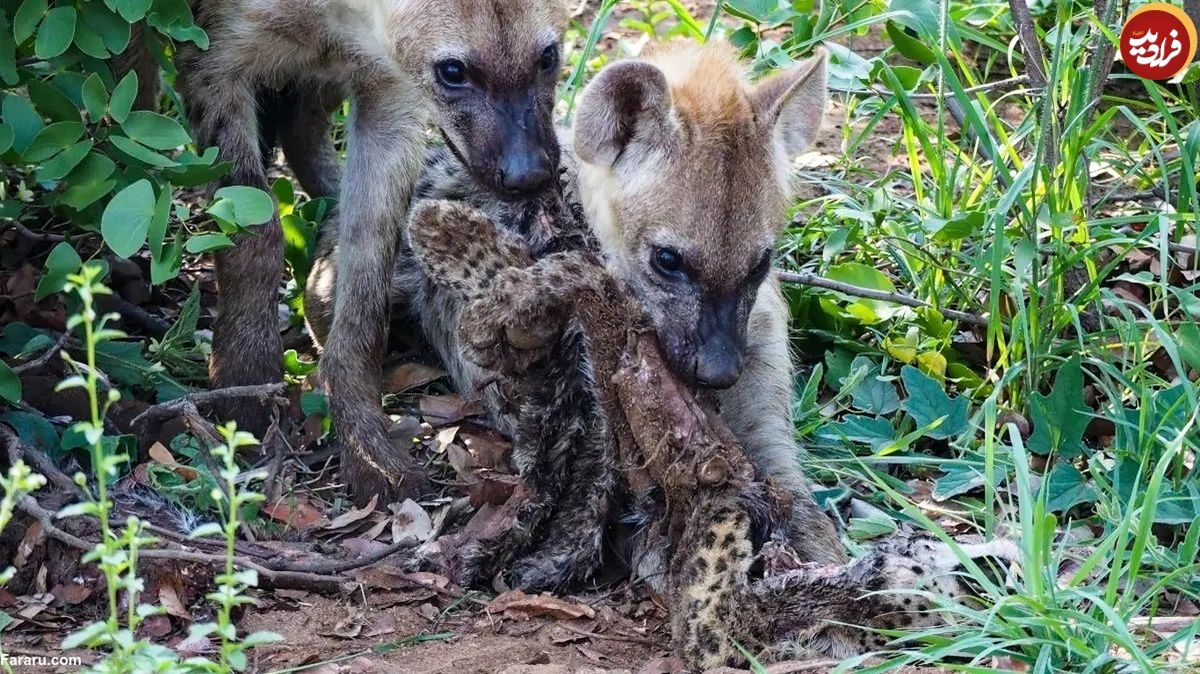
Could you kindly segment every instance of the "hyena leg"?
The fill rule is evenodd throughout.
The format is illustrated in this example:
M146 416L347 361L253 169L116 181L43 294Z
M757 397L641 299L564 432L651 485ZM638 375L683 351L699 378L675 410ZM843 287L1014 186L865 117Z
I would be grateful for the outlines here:
M279 129L278 140L290 167L304 191L311 197L337 197L340 189L341 167L338 155L331 136L331 114L346 96L334 85L314 85L297 87L290 112Z
M512 564L512 586L532 590L554 590L588 579L601 564L606 526L610 518L617 481L617 464L609 434L600 421L600 415L593 414L594 420L591 426L583 429L582 446L577 448L571 460L571 481L548 527L532 550Z
M283 234L277 218L273 216L270 221L234 238L236 245L215 254L219 295L210 372L214 385L221 387L270 383L282 380L281 343L278 327L278 291L283 265ZM195 139L199 147L219 146L222 160L232 162L233 169L219 184L257 187L269 191L258 127L255 94L250 82L213 71L221 61L219 53L203 52L187 47L181 50L180 87L186 100ZM267 415L240 404L217 412L235 418L244 429L261 434L267 427Z
M385 73L373 73L356 81L353 112L348 124L350 141L341 195L341 221L338 244L334 319L321 364L322 378L329 391L332 416L342 447L342 479L353 488L356 500L365 501L377 493L386 501L400 495L419 495L429 487L422 467L410 456L405 438L390 439L393 424L380 408L382 361L386 344L390 306L390 285L397 239L424 156L424 105L414 83L396 80Z

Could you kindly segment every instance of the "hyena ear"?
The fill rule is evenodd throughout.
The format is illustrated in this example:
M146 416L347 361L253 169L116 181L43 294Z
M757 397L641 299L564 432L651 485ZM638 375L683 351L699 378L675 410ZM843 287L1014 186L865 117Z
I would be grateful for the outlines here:
M764 129L772 134L777 145L789 159L802 153L809 147L821 125L827 101L826 51L818 47L811 58L758 84L751 95L752 102Z
M640 149L650 152L666 148L676 141L678 134L672 112L672 98L665 75L655 66L641 61L625 61L606 67L584 91L575 119L574 130L574 149L583 162L612 168L624 156Z

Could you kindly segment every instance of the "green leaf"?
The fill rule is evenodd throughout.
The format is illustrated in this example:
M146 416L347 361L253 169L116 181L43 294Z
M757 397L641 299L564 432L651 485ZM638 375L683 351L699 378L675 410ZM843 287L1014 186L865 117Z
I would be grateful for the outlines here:
M901 400L894 384L883 378L881 366L865 356L857 356L851 366L852 378L862 377L852 392L852 407L879 416L893 413L901 407Z
M950 243L963 240L982 229L986 220L984 213L980 211L969 211L957 215L948 221L933 234L934 240L940 243Z
M22 154L45 126L43 119L30 102L24 97L9 93L5 97L0 107L0 111L3 115L5 123L13 129L13 136L12 149Z
M75 36L77 16L74 7L66 6L50 10L46 15L38 31L35 46L35 56L44 59L52 59L64 53L69 47Z
M1177 327L1175 337L1179 347L1180 356L1186 365L1192 369L1200 371L1200 326L1192 322L1184 322Z
M56 87L37 79L32 79L27 82L26 86L31 100L38 110L54 121L72 122L81 123L82 119L78 107L68 96Z
M109 142L120 151L134 160L153 166L164 168L176 166L176 162L128 138L121 136L110 136Z
M21 44L34 34L39 22L46 13L48 6L47 0L24 0L14 15L13 24L13 32L16 43Z
M818 437L832 442L850 442L870 445L873 452L892 441L895 434L894 428L889 420L881 417L874 417L859 415L847 415L841 422L824 424L818 432Z
M927 427L940 420L940 424L926 432L927 436L936 439L947 439L959 436L970 428L967 417L968 401L962 396L951 399L936 380L912 366L903 366L902 376L908 396L904 406L906 412L912 417L919 427Z
M231 247L235 244L227 235L215 233L193 236L189 238L185 246L185 250L190 253L197 254Z
M944 501L960 495L968 493L983 486L986 482L984 473L985 469L982 464L965 462L949 462L943 465L944 474L936 481L931 496L938 501ZM993 482L996 486L1006 476L1003 470L997 470L993 477Z
M155 211L156 200L153 188L148 180L143 179L133 183L116 194L106 207L101 220L101 232L106 243L117 255L127 258L137 253L146 242L150 223Z
M124 52L130 40L131 30L130 23L108 9L103 2L93 1L82 4L81 11L81 24L92 34L100 39L105 50L111 54L119 54ZM88 54L100 59L107 56L94 54L89 51ZM80 30L78 34L83 35L86 31ZM94 40L90 47L95 48Z
M1085 404L1083 397L1083 381L1080 357L1076 354L1058 369L1053 387L1049 395L1033 392L1030 403L1030 415L1034 430L1028 442L1031 451L1043 455L1054 453L1064 458L1072 458L1081 454L1084 448L1082 442L1083 435L1091 419L1092 409Z
M152 0L115 0L115 9L127 22L132 23L136 22L144 18L152 3Z
M21 380L11 368L4 362L0 360L0 397L14 404L20 402L22 394Z
M4 123L0 123L0 154L2 154L10 149L14 140L15 134L13 128L9 125Z
M138 91L138 76L132 69L118 82L113 91L109 103L109 114L118 124L123 124L129 116Z
M36 290L35 300L39 301L52 294L62 291L66 283L68 275L79 272L82 263L82 259L71 245L65 241L57 244L52 250L47 258L45 268Z
M151 282L156 286L176 277L181 269L182 261L183 244L181 240L177 239L170 244L163 247L161 251L152 254L151 263Z
M897 52L910 59L926 65L930 65L936 62L936 55L923 41L907 33L903 27L893 21L886 21L885 29Z
M81 92L84 104L90 120L94 123L102 119L106 113L108 101L108 91L98 74L92 73L85 81Z
M235 224L243 227L262 224L270 220L275 213L275 206L270 195L260 189L242 186L231 186L219 189L214 193L215 202L209 210L217 209L221 215L213 216L229 220ZM232 217L227 217L230 212L225 210L231 208Z
M109 58L110 54L101 36L95 32L86 24L86 20L81 20L77 27L74 41L77 48L86 55L94 58L103 60Z
M852 540L861 541L887 536L896 532L898 528L894 521L882 514L876 514L868 518L853 517L848 521L847 534Z
M895 293L895 287L891 280L876 268L860 263L850 262L831 267L826 274L829 279L854 286L884 292ZM900 306L886 301L839 295L848 304L845 311L865 324L873 324L890 319L900 310Z
M140 386L145 384L149 376L155 370L154 365L145 358L142 352L142 344L138 342L126 341L110 341L97 344L97 365L115 381L123 385L132 386Z
M13 429L24 443L43 452L53 455L59 446L59 435L53 425L44 417L40 415L21 411L10 411L0 415L0 422L7 424Z
M223 535L224 531L221 525L217 523L207 523L198 527L189 533L188 537L192 539Z
M93 142L90 138L72 146L51 159L43 163L36 175L36 179L40 182L55 181L64 177L83 161L93 147Z
M81 211L101 198L110 193L118 182L114 180L105 180L82 184L72 184L68 176L67 182L71 184L63 191L61 202L76 210Z
M29 163L39 163L73 146L85 134L85 128L80 122L57 122L42 129L23 152L22 160Z
M190 138L186 130L177 122L163 115L147 111L132 111L121 124L122 130L132 139L151 148L159 150L167 150L176 148L189 142Z
M1097 497L1095 490L1086 480L1082 473L1070 462L1062 461L1055 466L1045 480L1043 488L1046 493L1046 508L1053 512L1064 512L1077 505L1084 503L1093 503Z

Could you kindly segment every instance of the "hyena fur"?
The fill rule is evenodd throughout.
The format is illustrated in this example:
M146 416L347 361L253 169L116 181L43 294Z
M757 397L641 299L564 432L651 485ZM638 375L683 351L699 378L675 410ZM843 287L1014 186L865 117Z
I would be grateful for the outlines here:
M211 42L207 51L184 43L178 53L179 87L186 103L194 137L201 147L216 145L233 168L220 184L267 188L266 169L274 145L281 145L303 186L316 195L339 194L342 245L354 254L340 256L336 304L344 308L333 321L320 365L342 449L342 477L359 500L421 491L426 485L421 467L388 434L395 429L378 404L390 303L390 282L397 243L431 134L439 134L473 177L497 199L524 199L552 184L559 151L551 117L567 10L560 0L190 0L192 11ZM278 288L284 261L280 223L274 218L216 255L219 302L210 375L217 386L267 383L281 380L281 346L277 322ZM346 159L339 186L337 162L328 131L328 111L348 96L352 103ZM255 410L236 414L253 430L267 427Z
M463 201L485 214L541 258L569 248L599 251L608 265L644 303L673 369L680 377L714 396L730 425L763 476L795 494L794 520L774 530L798 549L805 561L839 563L846 558L831 521L816 507L800 468L791 409L792 367L788 344L788 313L776 281L770 274L771 252L784 226L790 159L808 146L822 121L826 92L823 55L752 86L731 47L678 43L640 60L618 63L604 70L582 95L571 143L579 159L564 151L561 191L523 205L503 204L478 187L445 153L433 153L418 196ZM586 531L577 519L589 516L595 536L544 537L549 549L527 552L514 568L514 583L531 588L550 587L587 577L600 561L600 535L611 515L612 481L570 475L566 461L590 455L580 448L597 445L605 429L586 424L558 437L539 427L518 428L539 400L574 402L562 390L591 389L577 336L555 323L522 338L534 346L542 336L551 342L545 349L528 349L549 361L570 357L560 385L513 399L511 387L468 357L459 333L465 293L430 280L406 249L398 255L393 297L418 321L462 393L480 392L488 412L513 438L517 465L530 480L529 466L547 467L534 478L538 506L525 513L525 528L533 532L557 510L572 522L553 526ZM317 338L326 332L341 243L335 227L328 227L320 245L320 258L310 278L306 314ZM464 551L459 556L465 582L486 577L523 548L507 543L492 551ZM654 580L666 565L652 544L640 555L639 575ZM681 271L671 274L660 268L664 253L680 258ZM542 415L543 426L551 416L566 424L572 413L561 406ZM466 264L475 259L466 242L459 242ZM612 460L610 452L595 459L601 465ZM575 502L553 505L565 493ZM575 568L547 563L569 559Z
M925 537L901 535L880 543L857 560L839 565L805 562L790 541L762 541L762 531L770 531L782 521L773 511L790 507L769 481L734 477L694 490L673 488L686 521L669 558L661 591L670 610L674 645L689 665L698 671L725 665L744 665L746 658L737 644L766 658L805 656L845 657L872 652L889 641L877 631L940 625L946 620L933 597L968 599L977 594L961 559L1009 564L1019 557L1011 542L948 544ZM639 303L590 250L576 250L535 257L523 239L462 202L428 201L417 207L408 233L416 258L436 283L460 293L466 302L459 330L470 358L501 374L511 393L527 396L518 416L544 431L543 449L568 449L552 445L587 410L576 405L589 387L607 415L626 415L596 434L624 429L637 435L642 457L626 456L625 437L594 445L576 444L563 478L571 488L543 537L541 548L514 567L526 575L575 559L560 553L586 549L601 528L575 490L596 494L601 490L587 488L601 472L622 470L611 457L613 444L622 444L622 458L634 461L635 473L651 456L665 427L638 427L623 404L606 402L622 397L617 380L637 376L624 371L628 330L646 322ZM468 539L476 552L527 542L532 536L523 518L539 494L504 515L518 526L486 541ZM538 490L562 455L548 455L540 463L523 466L523 473ZM591 379L578 375L587 368L553 369L570 350L582 345L590 366ZM701 450L677 442L712 442L693 427L665 447L696 458ZM564 324L566 339L539 339L542 325ZM643 402L653 420L670 405L650 395ZM528 344L542 351L540 368Z

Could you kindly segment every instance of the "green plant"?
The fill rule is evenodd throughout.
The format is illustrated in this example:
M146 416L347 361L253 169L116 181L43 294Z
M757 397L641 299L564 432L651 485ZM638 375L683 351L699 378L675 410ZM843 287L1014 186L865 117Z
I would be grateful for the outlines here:
M45 486L45 478L32 472L23 461L17 460L9 469L7 476L0 475L0 524L0 532L4 531L10 522L19 502L27 495ZM0 589L9 582L16 570L9 567L0 570ZM0 643L0 662L4 663L3 667L5 674L12 674L12 670L5 661L3 646ZM0 630L4 629L11 620L11 616L0 611Z
M71 329L80 328L86 357L83 363L64 357L78 373L59 384L59 390L78 388L86 391L91 418L77 422L73 429L85 438L90 448L93 483L81 474L76 479L88 499L59 511L58 518L89 516L100 522L101 540L82 560L96 564L103 574L107 595L107 617L67 637L62 648L107 649L107 656L90 671L122 673L137 671L179 672L244 670L247 664L246 651L256 645L276 640L275 634L257 633L239 639L232 621L233 609L250 601L243 593L258 583L254 570L234 570L234 546L244 508L265 498L247 489L236 461L237 449L257 443L256 439L229 426L220 430L226 442L212 449L212 454L222 461L222 488L213 486L209 498L220 506L225 524L204 526L191 533L195 537L221 533L227 543L225 572L217 576L218 589L207 597L218 605L215 622L193 625L190 637L199 640L215 634L221 645L219 661L211 662L198 657L182 661L172 650L135 637L138 627L147 617L164 612L161 608L136 602L145 585L138 575L139 550L158 541L144 535L144 524L136 517L128 517L122 530L114 530L110 521L113 507L108 488L128 458L117 445L104 442L104 423L109 407L120 399L120 393L106 384L97 365L98 345L125 335L109 326L116 315L96 315L96 297L112 292L99 281L101 270L97 265L85 265L79 273L68 276L66 290L77 296L81 310L68 321ZM122 615L119 598L124 592L128 609ZM5 482L6 503L10 490Z

